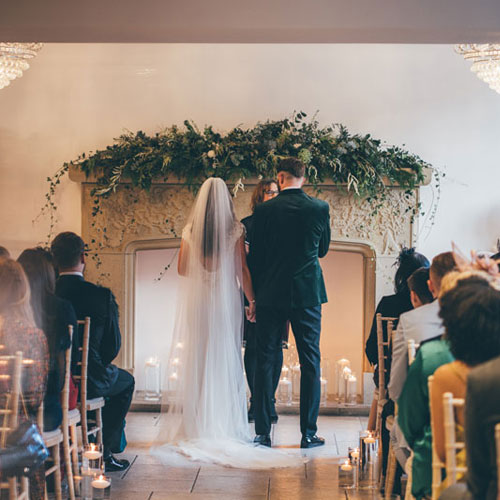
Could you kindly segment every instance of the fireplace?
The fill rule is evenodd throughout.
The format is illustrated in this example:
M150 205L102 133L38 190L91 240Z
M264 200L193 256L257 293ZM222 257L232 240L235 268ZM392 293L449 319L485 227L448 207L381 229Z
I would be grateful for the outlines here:
M141 389L143 382L144 360L153 354L156 335L167 335L173 324L177 278L175 253L180 243L179 237L194 199L193 193L180 181L157 181L149 191L134 191L130 185L122 183L111 197L102 200L100 213L92 217L93 200L90 193L95 184L95 178L87 178L77 170L70 170L70 179L82 183L82 230L84 241L100 243L99 266L95 260L89 259L86 271L86 278L112 288L121 310L120 323L123 337L122 348L117 364L133 372L137 379L137 388ZM330 301L323 310L322 355L329 358L332 366L338 358L349 358L358 377L358 394L366 401L370 396L363 380L371 380L370 369L364 355L364 341L369 331L376 301L380 296L392 292L392 266L401 246L415 245L416 229L409 209L418 202L418 191L410 197L399 186L392 186L382 208L374 216L368 203L359 201L340 187L325 183L317 196L328 202L331 208L332 240L329 254L321 260ZM240 219L249 214L250 197L257 180L247 180L245 191L239 191L234 199L236 214ZM160 281L154 281L171 261L172 265ZM306 185L305 190L314 195L313 187Z

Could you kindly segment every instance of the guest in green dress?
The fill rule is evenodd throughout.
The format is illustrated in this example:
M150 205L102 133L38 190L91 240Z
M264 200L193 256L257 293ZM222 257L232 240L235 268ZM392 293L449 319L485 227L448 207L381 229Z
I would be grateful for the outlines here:
M422 344L413 363L410 365L404 387L398 401L398 422L407 442L414 453L412 468L412 494L417 500L431 496L432 468L432 438L429 405L428 378L439 367L454 360L447 341L439 339L430 340Z

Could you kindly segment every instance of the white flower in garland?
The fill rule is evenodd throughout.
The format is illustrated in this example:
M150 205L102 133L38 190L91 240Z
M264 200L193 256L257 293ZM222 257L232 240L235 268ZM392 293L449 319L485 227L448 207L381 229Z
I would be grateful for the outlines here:
M216 154L214 150L209 150L207 153L207 157L213 159L211 158L215 158Z

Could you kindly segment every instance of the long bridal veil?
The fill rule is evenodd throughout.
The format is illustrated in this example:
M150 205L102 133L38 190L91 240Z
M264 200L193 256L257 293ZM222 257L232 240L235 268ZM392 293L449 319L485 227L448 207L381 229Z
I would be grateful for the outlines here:
M237 467L262 468L297 465L299 457L253 446L247 420L246 391L241 353L243 322L242 264L240 252L236 249L244 229L235 217L232 200L223 179L209 178L201 187L183 232L185 265L178 295L174 331L166 373L166 422L161 427L161 435L157 438L165 443L151 451L166 463L179 463L179 456Z

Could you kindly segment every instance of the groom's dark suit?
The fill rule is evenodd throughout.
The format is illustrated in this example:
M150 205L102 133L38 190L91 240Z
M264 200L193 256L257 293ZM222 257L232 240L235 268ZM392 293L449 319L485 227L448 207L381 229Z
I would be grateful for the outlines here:
M256 416L256 433L260 435L270 434L273 390L273 371L274 361L281 349L281 333L285 322L290 319L297 346L301 368L300 422L303 436L313 436L317 429L316 425L320 399L320 353L319 344L321 325L321 304L327 301L326 292L321 268L318 259L328 252L330 241L329 207L327 203L306 195L302 189L285 189L275 198L259 205L255 208L252 232L252 249L249 263L256 293L258 358L255 394Z

